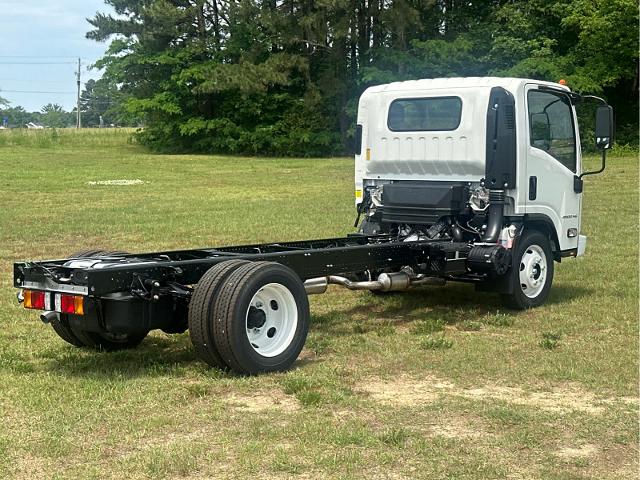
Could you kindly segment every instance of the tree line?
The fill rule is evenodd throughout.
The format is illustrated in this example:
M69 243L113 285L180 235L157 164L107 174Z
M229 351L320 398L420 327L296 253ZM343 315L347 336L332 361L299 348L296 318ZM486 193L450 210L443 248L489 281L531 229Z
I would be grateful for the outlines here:
M136 126L140 124L139 119L126 114L121 103L122 96L108 88L104 83L91 79L86 82L82 91L80 100L81 122L83 127ZM6 124L12 128L23 128L29 123L52 128L67 128L77 126L77 107L67 111L60 104L48 102L39 111L28 111L22 106L12 106L11 102L0 96L0 125Z
M115 9L116 15L98 13L89 20L93 28L86 37L109 43L106 55L95 65L106 70L95 86L110 100L112 115L145 123L139 139L151 147L166 151L195 151L240 154L325 155L345 153L351 149L358 96L367 86L399 80L448 76L515 76L557 81L563 77L572 89L604 96L615 107L619 142L638 144L638 13L636 0L267 0L104 0Z

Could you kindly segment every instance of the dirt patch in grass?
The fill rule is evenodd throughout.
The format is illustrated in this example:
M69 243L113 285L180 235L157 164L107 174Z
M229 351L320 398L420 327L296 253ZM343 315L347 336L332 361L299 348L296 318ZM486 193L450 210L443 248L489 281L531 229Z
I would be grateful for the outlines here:
M537 408L556 413L569 413L577 411L592 414L601 414L605 409L604 404L620 401L613 398L601 399L573 385L556 386L549 390L539 391L527 391L521 388L495 385L486 385L475 388L462 388L450 382L430 376L422 379L413 379L406 376L400 376L394 379L384 380L377 379L366 382L360 383L360 391L374 400L384 403L406 406L414 406L436 401L440 395L454 395L470 399L485 400L499 400L518 405Z
M640 472L640 463L638 447L637 445L630 449L620 446L603 448L596 457L593 463L597 466L596 470L598 478L603 478L608 474L615 478L621 478L626 479L637 478L638 472Z
M279 409L288 412L293 412L300 409L300 405L296 398L291 396L286 395L280 390L274 389L269 391L253 392L249 394L231 393L225 397L231 407L241 411L250 412L261 412L275 409Z
M418 380L411 379L405 376L401 376L394 379L385 381L378 379L364 382L359 385L359 390L368 395L373 399L380 402L385 403L404 406L411 406L434 402L442 392L456 388L452 383L446 382L432 377L428 377Z
M569 413L573 411L579 411L591 414L599 414L604 411L604 407L597 405L598 401L594 396L582 390L574 388L555 387L552 391L537 391L531 392L515 387L506 387L493 385L474 389L464 389L461 393L453 392L467 398L478 399L495 399L523 406L540 408L549 411L559 413Z
M463 439L484 438L486 439L489 434L484 428L476 423L470 423L461 418L446 418L438 424L431 425L427 432L430 434L451 439Z
M592 457L598 452L598 448L594 445L588 444L576 447L572 447L566 446L559 448L555 454L559 457L565 459L587 458Z
M16 479L25 479L46 478L46 473L49 467L44 460L40 457L35 456L30 453L23 453L16 459L16 463L14 464Z
M585 444L574 446L563 446L557 449L553 454L565 464L572 465L583 475L588 473L591 478L616 478L624 479L637 478L639 469L638 460L637 449L629 449L619 446L598 446L591 444Z

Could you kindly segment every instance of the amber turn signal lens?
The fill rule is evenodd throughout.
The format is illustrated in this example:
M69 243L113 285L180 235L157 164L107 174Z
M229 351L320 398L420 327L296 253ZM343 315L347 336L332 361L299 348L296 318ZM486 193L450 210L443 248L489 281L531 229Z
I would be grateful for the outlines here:
M24 308L33 308L32 305L32 292L29 290L24 290L23 293L23 299L24 297L23 304Z
M84 315L84 297L82 296L75 296L74 299L75 314L78 315Z

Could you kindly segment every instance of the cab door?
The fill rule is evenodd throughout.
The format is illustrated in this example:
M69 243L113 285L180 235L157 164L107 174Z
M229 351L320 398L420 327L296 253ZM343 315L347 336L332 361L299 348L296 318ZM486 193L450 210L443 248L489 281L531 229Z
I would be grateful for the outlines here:
M582 194L574 191L574 178L580 167L581 159L575 112L568 95L559 90L543 89L536 85L531 84L526 86L526 97L528 141L526 162L527 182L526 212L533 216L546 216L552 221L556 229L561 250L577 249L580 226Z

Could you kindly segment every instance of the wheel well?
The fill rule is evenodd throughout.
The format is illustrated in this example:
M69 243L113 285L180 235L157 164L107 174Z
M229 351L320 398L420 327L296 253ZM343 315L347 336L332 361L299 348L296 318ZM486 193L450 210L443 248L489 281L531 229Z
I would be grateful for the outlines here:
M526 229L536 230L544 234L549 238L554 260L560 263L561 259L561 252L558 238L556 230L551 220L545 217L538 217L536 218L525 218L524 224Z

